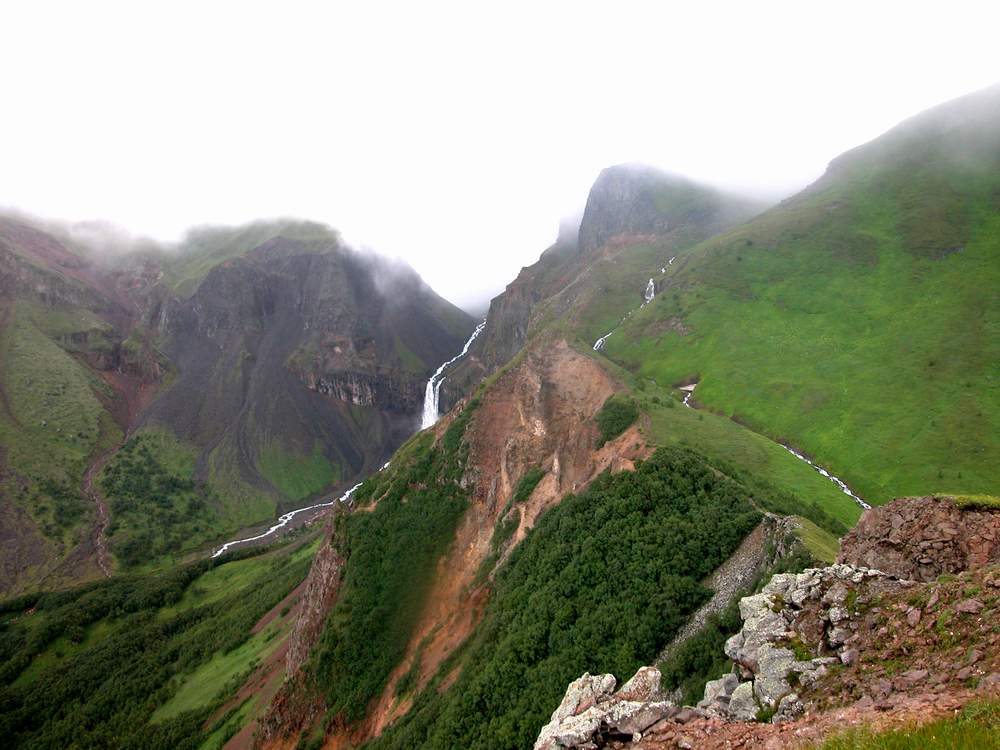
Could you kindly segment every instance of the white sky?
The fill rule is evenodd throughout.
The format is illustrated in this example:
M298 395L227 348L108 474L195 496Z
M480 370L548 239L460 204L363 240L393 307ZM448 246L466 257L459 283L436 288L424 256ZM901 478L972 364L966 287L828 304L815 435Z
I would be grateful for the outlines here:
M439 293L463 305L497 292L554 239L559 218L580 208L599 169L625 160L646 162L711 183L777 195L790 192L817 177L831 158L926 107L1000 80L999 13L991 3L797 2L567 3L303 2L32 2L5 2L0 17L0 203L52 218L110 220L135 233L174 240L190 225L290 215L324 221L340 229L350 242L407 259Z

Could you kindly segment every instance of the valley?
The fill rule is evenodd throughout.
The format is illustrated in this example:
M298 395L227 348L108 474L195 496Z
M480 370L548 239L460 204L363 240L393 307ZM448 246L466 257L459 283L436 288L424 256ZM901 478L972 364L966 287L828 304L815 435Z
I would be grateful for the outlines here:
M15 748L189 748L193 750L729 748L876 747L881 739L933 735L988 748L1000 729L1000 441L1000 86L925 111L834 160L820 180L774 206L635 163L606 167L591 187L577 232L564 232L494 298L481 321L437 295L408 265L350 247L325 225L289 220L193 230L176 247L144 246L107 256L22 217L0 217L0 732Z

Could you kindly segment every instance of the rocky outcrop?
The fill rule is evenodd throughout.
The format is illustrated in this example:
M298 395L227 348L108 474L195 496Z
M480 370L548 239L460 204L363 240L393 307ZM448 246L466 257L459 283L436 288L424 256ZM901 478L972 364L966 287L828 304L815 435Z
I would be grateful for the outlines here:
M743 623L742 630L725 643L725 653L735 663L735 672L708 684L700 707L715 715L739 721L753 720L759 712L774 713L778 720L789 720L802 712L802 705L796 690L814 683L827 674L831 665L850 662L857 656L852 647L859 637L849 621L848 602L851 587L864 583L870 588L896 590L910 584L893 580L879 571L839 564L822 569L808 569L801 574L776 574L759 594L740 599L740 612Z
M661 674L656 668L643 667L616 692L616 679L610 674L592 676L586 673L571 684L558 708L553 712L550 722L542 730L534 745L534 750L556 750L560 748L577 748L581 750L602 747L610 741L639 740L648 729L667 719L681 722L703 716L698 710L680 708L664 698L660 690Z
M299 671L308 658L309 653L322 631L326 617L335 602L342 578L345 561L336 549L330 536L329 527L320 548L313 560L301 598L301 606L289 638L289 645L286 658L286 675L293 675Z
M931 582L944 573L954 573L1000 561L1000 509L971 508L963 510L947 497L902 498L866 511L856 526L844 537L838 560L849 564L872 566L897 577Z
M638 164L623 164L604 169L591 188L579 229L579 252L584 255L592 253L616 236L662 235L679 228L698 229L712 233L736 222L747 219L759 209L750 202L728 196L684 178Z

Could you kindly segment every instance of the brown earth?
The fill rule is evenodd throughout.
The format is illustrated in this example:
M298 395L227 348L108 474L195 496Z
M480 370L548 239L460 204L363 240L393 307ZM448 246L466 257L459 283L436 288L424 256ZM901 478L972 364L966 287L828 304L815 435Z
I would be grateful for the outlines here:
M635 461L651 454L636 425L598 450L594 415L619 386L595 361L561 340L534 345L485 392L465 434L469 447L468 469L463 481L468 486L471 501L448 550L439 563L421 615L407 645L405 656L392 672L380 697L371 703L365 721L351 727L336 728L327 736L325 748L356 746L380 733L409 710L412 697L397 698L394 687L419 656L419 670L415 691L423 689L445 661L475 630L490 595L491 576L477 582L477 573L490 552L494 528L504 512L518 513L519 526L508 550L521 540L542 512L556 504L565 494L581 490L603 470L632 470ZM262 747L290 747L288 720L303 728L321 713L314 699L294 681L275 700ZM528 499L508 511L508 503L521 476L535 466L547 472ZM456 411L437 423L434 431L440 439ZM328 589L317 586L315 597L321 600ZM325 615L329 608L313 607Z

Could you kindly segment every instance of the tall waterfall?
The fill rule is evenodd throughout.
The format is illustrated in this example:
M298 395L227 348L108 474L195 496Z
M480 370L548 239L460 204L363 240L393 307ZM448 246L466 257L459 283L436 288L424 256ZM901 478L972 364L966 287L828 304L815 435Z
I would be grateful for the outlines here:
M644 293L644 299L646 304L652 301L655 296L655 286L654 282L652 278L650 278Z
M483 320L475 329L459 354L442 364L434 373L428 381L425 390L425 396L422 415L421 429L425 429L435 424L439 417L439 396L441 386L445 379L442 374L445 369L459 359L466 355L472 343L485 327L487 320Z

